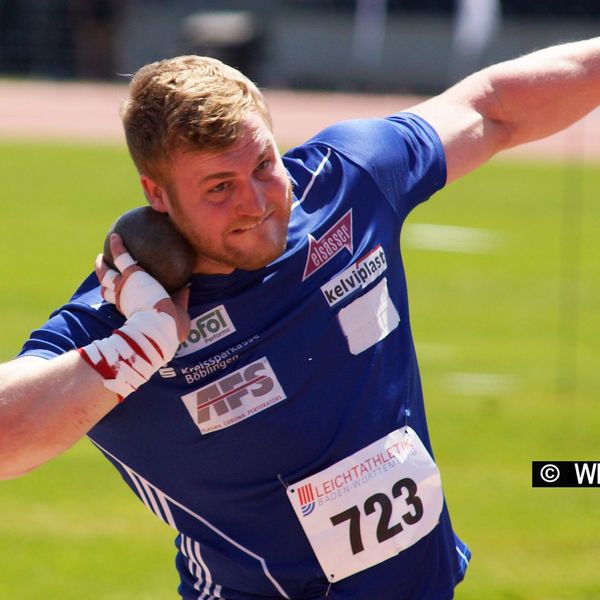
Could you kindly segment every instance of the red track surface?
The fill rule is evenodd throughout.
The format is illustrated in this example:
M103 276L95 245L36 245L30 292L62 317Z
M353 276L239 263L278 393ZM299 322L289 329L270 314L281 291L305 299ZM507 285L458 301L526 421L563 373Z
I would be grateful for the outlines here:
M0 86L0 139L13 139L17 138L92 141L124 143L118 112L120 102L126 95L125 85L48 82L24 82L1 81ZM265 92L274 120L276 137L285 148L303 141L326 126L340 120L355 117L384 116L410 106L420 100L416 97L297 92L273 90ZM523 146L505 154L563 160L571 158L588 162L600 162L600 110L596 110L580 122L565 131L544 140Z

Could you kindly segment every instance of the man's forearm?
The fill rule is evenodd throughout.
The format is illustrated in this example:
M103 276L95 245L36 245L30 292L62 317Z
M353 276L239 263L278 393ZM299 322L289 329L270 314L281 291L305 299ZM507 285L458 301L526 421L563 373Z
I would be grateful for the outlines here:
M117 404L117 396L105 388L99 375L85 363L78 353L73 351L50 360L25 357L0 365L0 479L6 479L22 475L66 450L74 444Z

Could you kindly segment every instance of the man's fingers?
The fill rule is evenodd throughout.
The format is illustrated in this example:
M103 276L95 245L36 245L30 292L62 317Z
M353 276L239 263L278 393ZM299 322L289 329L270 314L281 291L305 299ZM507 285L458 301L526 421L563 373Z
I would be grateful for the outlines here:
M178 306L187 312L190 294L190 289L188 286L184 286L184 287L180 289L172 295L173 302Z
M107 269L105 273L100 282L103 287L114 292L115 288L115 281L118 276L119 278L119 273L112 269Z
M178 338L180 342L184 342L190 332L191 321L188 312L188 304L190 292L189 287L185 286L176 292L169 298L162 299L153 306L157 311L165 312L173 317L176 323Z
M103 279L107 272L110 268L106 262L105 262L103 254L98 254L96 258L94 266L95 266L95 272L99 281L102 282Z
M174 318L178 325L179 334L183 335L189 329L189 317L187 313L187 306L189 295L189 289L183 288L172 299L161 285L141 268L136 263L127 250L119 234L112 233L109 240L110 248L116 270L109 267L102 254L96 258L96 273L101 285L101 295L107 301L113 303L122 314L129 317L138 310L147 310L153 307L160 311L168 313Z
M95 263L95 272L101 286L101 295L103 299L116 305L116 298L114 290L120 276L118 272L110 268L104 259L103 254L99 254L96 258Z
M120 255L127 252L127 248L126 248L120 235L116 233L111 233L109 242L111 251L113 258L113 262Z
M174 318L177 326L177 336L180 342L184 342L189 334L191 322L188 312L188 304L190 297L190 289L187 285L178 290L170 298L161 300L154 305L156 309L169 314Z
M113 290L102 288L101 294L106 301L113 304L117 305L117 301L116 296L114 290Z
M128 252L121 238L118 234L114 233L110 235L110 246L114 264L117 268L125 277L139 268L131 268L136 266L136 262Z
M175 293L172 297L178 316L176 320L178 337L180 342L184 342L187 338L189 334L191 326L191 320L188 312L188 308L190 293L190 288L186 285Z
M121 292L126 281L134 272L142 270L131 256L127 250L120 235L112 232L109 241L114 264L121 274L114 281L113 294L110 295L114 297L113 302L121 312ZM108 299L105 293L105 299Z

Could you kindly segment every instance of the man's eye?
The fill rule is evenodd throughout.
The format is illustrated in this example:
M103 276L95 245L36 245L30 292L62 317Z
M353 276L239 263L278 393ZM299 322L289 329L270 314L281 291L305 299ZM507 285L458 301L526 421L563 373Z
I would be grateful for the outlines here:
M255 170L258 171L264 170L268 168L270 166L271 162L271 160L270 159L266 159L259 163Z
M222 192L226 190L228 186L228 182L223 182L209 189L209 193L218 193Z

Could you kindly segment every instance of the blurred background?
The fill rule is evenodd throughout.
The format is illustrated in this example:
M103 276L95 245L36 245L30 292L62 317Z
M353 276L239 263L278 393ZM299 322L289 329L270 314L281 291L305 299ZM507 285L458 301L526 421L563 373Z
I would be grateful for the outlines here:
M127 75L147 62L183 53L211 54L243 70L265 90L282 152L342 117L386 116L440 90L478 68L548 45L600 34L600 0L205 0L0 0L0 361L14 358L28 334L64 303L90 270L111 223L124 211L145 202L127 152L118 117L119 102L126 94ZM456 589L457 600L600 600L600 489L532 489L531 460L600 460L600 113L598 109L565 132L496 157L483 168L444 189L410 215L400 240L408 280L412 322L434 448L455 528L474 553L465 582ZM0 599L153 600L176 597L173 531L148 513L89 442L84 439L71 450L23 478L0 482Z
M265 86L382 91L438 92L451 81L478 67L563 40L584 38L598 34L599 0L181 0L0 0L0 72L41 77L112 80L153 60L184 53L214 54L237 66Z

